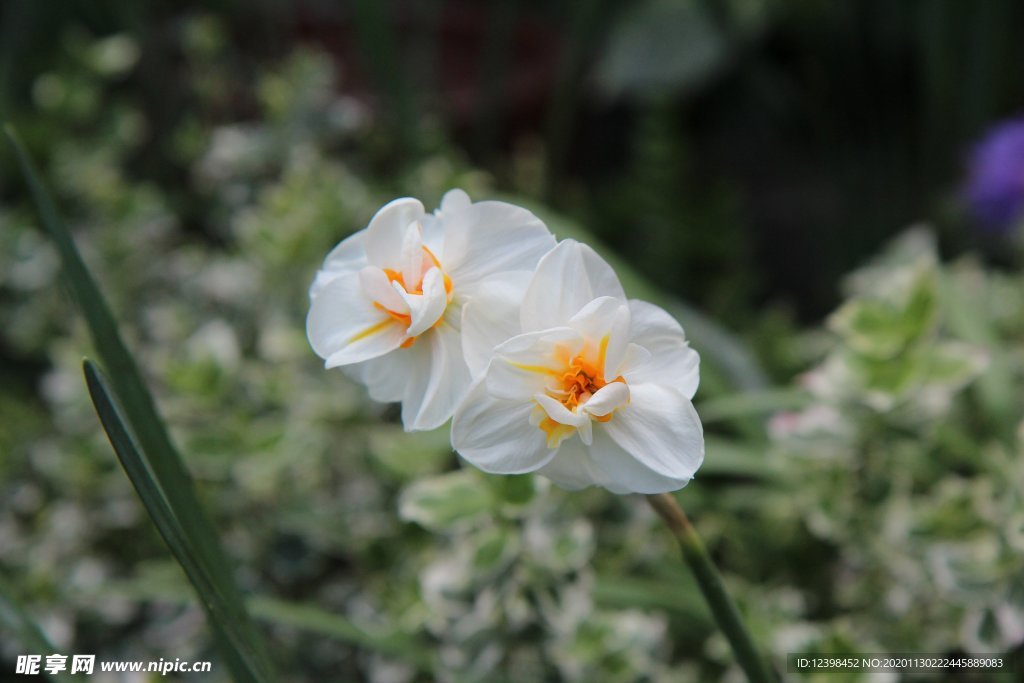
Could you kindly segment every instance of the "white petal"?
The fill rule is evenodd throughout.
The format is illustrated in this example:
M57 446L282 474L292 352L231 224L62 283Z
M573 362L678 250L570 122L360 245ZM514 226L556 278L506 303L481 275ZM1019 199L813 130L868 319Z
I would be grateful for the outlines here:
M630 384L630 403L617 411L611 420L601 425L615 442L642 464L656 473L677 480L689 480L703 462L704 442L701 423L692 403L679 391L671 387L652 383Z
M425 256L423 249L422 228L418 220L408 226L403 239L400 258L399 262L404 281L408 288L413 288L419 283L422 276Z
M322 289L340 273L356 271L366 265L366 257L363 242L365 231L359 231L345 239L333 248L326 258L321 268L317 273L311 286L309 294L311 298L317 296Z
M419 361L419 350L409 349L399 349L385 356L342 367L342 371L351 378L365 385L371 398L375 401L383 403L398 402L402 400Z
M519 335L508 340L497 347L486 373L488 389L494 396L507 399L532 400L533 395L544 390L556 374L564 369L564 361L556 357L556 350L561 347L569 358L574 356L582 346L583 340L579 333L567 327L562 327Z
M403 244L408 227L415 221L424 215L424 206L415 198L400 198L390 202L380 209L371 220L365 232L364 243L368 262L381 268L398 266Z
M601 370L608 380L617 377L629 343L630 331L630 311L628 306L623 300L610 297L600 297L588 303L570 319L569 326L581 332L585 338L604 349L605 362Z
M471 387L465 398L455 412L451 434L453 447L462 457L483 471L502 474L514 474L534 471L543 466L555 456L559 449L548 449L545 432L530 424L530 415L534 408L533 402L509 401L495 398L487 392L484 380L480 378Z
M432 349L425 339L419 339L412 346L401 350L401 355L407 356L407 374L403 392L401 398L401 415L404 427L408 432L416 422L426 397L427 388L431 378Z
M596 468L600 470L606 478L604 486L615 494L634 493L651 494L677 490L684 487L689 481L689 477L683 478L669 477L654 471L639 461L615 442L603 427L610 423L596 425L593 442L590 448L590 455Z
M396 290L408 307L411 318L407 333L411 338L422 334L436 323L444 313L448 302L441 271L436 267L430 269L423 278L423 294L409 294L396 283Z
M444 237L445 225L442 219L436 214L426 214L418 220L422 229L422 241L424 246L427 247L442 264L444 263Z
M541 407L550 419L561 424L569 425L575 427L579 427L586 423L590 423L590 418L585 415L573 412L569 410L559 401L542 393L534 394L534 399Z
M448 191L442 198L439 210L443 219L448 220L453 216L468 210L472 203L471 199L466 192L457 188Z
M624 382L611 382L597 391L582 407L582 411L588 414L596 416L604 416L629 403L630 399L630 390Z
M627 364L622 373L629 383L657 382L674 386L690 400L695 395L699 382L699 354L690 348L680 325L672 316L658 306L640 300L629 300L632 317L633 341L651 353L651 361L645 364L639 363L631 368Z
M540 260L533 278L524 296L521 314L522 329L526 332L564 324L590 302L599 297L608 296L625 301L625 295L616 275L609 265L588 246L567 239L560 243Z
M444 266L460 295L470 295L476 286L495 273L511 270L533 270L542 256L555 246L554 238L543 223L526 209L508 203L492 201L475 203L466 207L460 199L442 204L442 213L445 225Z
M561 445L553 458L536 472L547 477L560 487L571 490L577 490L596 485L601 485L605 480L604 475L598 471L592 461L588 447L583 444L580 439L570 438Z
M613 371L615 376L621 376L629 381L629 377L635 377L634 373L638 372L648 363L653 361L653 357L650 351L643 347L635 343L628 344L621 364L619 368ZM650 378L645 377L645 381L650 381Z
M491 358L495 347L521 332L519 328L519 309L523 294L532 274L530 271L510 271L496 275L484 282L463 306L462 319L463 350L469 367L474 376L482 374Z
M375 307L362 291L358 272L348 272L340 275L333 280L312 300L307 319L307 336L315 352L326 360L326 367L334 367L363 361L384 355L397 348L405 338L404 329L387 315Z
M381 268L374 266L365 266L359 273L360 283L364 292L369 299L380 304L386 308L397 313L409 313L409 307Z
M428 360L426 381L421 388L417 387L417 395L409 397L410 410L406 410L403 401L403 422L406 430L429 430L441 426L452 416L457 406L464 396L470 384L470 374L463 357L459 332L449 324L443 323L416 341L413 347L424 345L428 351Z

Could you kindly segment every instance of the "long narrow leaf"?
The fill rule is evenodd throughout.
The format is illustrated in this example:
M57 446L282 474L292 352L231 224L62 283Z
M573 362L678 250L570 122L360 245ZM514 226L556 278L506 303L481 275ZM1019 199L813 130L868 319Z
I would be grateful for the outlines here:
M14 596L13 591L4 578L0 576L0 625L13 633L25 654L37 654L42 656L59 653L55 646L51 643L43 631L32 619ZM72 683L75 679L69 675L62 672L57 674L47 674L52 679L61 683Z
M412 664L420 670L428 673L432 671L432 656L425 644L408 634L395 631L380 633L368 631L339 615L327 612L313 606L297 604L263 597L254 597L250 602L250 607L255 617L276 623L289 625L302 630L327 636Z
M102 375L92 362L85 360L83 367L89 392L102 424L128 477L163 539L193 585L212 624L224 644L228 644L228 661L235 664L244 663L244 668L233 671L236 680L262 680L255 646L239 628L224 597L207 571L197 559L195 548L184 533L176 517L145 464L138 445L126 425L120 409Z
M783 410L797 410L808 407L813 401L813 397L805 390L789 388L734 394L709 399L700 404L700 416L704 423L767 415Z
M117 392L125 407L126 414L137 437L153 460L149 463L158 482L181 515L182 525L194 539L214 571L226 575L227 564L195 495L189 475L169 438L135 362L118 332L115 320L98 287L88 270L46 190L39 179L37 171L13 130L6 126L5 131L15 152L38 209L44 228L57 247L60 254L65 281L86 320L95 346Z
M4 128L39 211L43 226L60 253L65 281L85 318L97 351L111 375L111 383L121 403L132 433L141 447L141 461L152 476L151 480L172 512L195 558L223 598L226 615L252 646L260 680L269 680L271 668L258 634L250 619L222 548L200 503L185 465L172 444L135 362L120 336L113 316L61 219L33 164L12 128Z

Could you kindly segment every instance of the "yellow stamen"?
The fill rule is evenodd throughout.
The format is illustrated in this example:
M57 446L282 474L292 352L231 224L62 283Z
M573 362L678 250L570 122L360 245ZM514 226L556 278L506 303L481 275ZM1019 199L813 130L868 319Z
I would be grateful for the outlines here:
M604 374L609 335L605 335L598 345L596 362L592 362L588 357L593 351L593 346L584 347L584 352L572 357L565 347L556 348L556 356L563 369L559 370L544 366L512 363L515 367L528 371L550 375L555 379L554 385L547 388L547 395L561 402L568 410L575 412L602 388L613 382L626 382L621 375L610 381L605 379ZM537 424L538 428L545 432L549 448L555 448L576 429L572 426L561 424L549 417L545 415ZM605 424L612 419L614 411L602 416L590 415L594 419Z
M547 446L550 448L556 448L565 439L572 435L575 430L572 426L559 423L549 417L545 417L538 425L539 429L545 433L547 437Z

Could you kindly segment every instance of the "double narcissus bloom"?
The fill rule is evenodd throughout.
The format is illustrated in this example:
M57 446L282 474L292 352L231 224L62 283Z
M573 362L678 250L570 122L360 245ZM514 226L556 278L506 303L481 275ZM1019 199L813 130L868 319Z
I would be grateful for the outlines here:
M367 228L345 239L329 254L311 286L307 333L314 351L325 360L326 368L343 367L349 375L367 385L372 399L383 402L402 401L402 420L407 430L434 429L449 419L472 379L462 353L460 326L462 304L488 279L512 271L531 271L556 242L544 224L527 210L504 202L472 202L462 190L452 190L444 196L439 210L429 215L417 199L402 198L385 205L371 220Z
M452 444L461 456L484 471L505 474L538 472L570 490L597 484L617 493L658 493L683 488L703 462L703 429L691 402L699 381L699 356L688 346L682 328L664 310L643 301L627 300L613 269L587 246L566 239L543 258L524 288L508 281L485 288L478 299L468 303L463 318L464 346L471 369L478 376L452 419Z
M432 429L453 416L452 443L461 456L484 471L507 474L537 472L572 490L596 484L617 493L659 493L684 487L703 461L703 428L691 402L699 380L699 356L690 349L680 326L664 310L644 302L627 299L613 269L590 248L569 239L557 245L545 226L527 210L499 202L471 203L465 193L453 189L435 214L426 214L418 200L400 198L381 209L366 229L341 242L329 256L312 285L307 330L312 346L329 367L341 367L368 386L372 399L401 402L405 429Z

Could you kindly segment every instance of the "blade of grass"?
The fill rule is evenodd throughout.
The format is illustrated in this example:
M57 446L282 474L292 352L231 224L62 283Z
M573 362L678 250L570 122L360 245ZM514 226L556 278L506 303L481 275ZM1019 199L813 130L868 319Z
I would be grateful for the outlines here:
M252 612L255 617L334 638L386 656L404 661L427 673L433 671L432 656L425 644L408 634L394 631L383 633L376 633L363 629L347 619L335 614L326 612L314 606L298 604L262 597L254 597L250 602Z
M761 480L766 484L781 478L786 473L779 463L765 457L764 453L737 440L711 436L705 436L706 457L700 471L701 476L741 477Z
M189 548L224 598L230 619L251 643L260 643L259 635L252 624L224 553L194 489L190 475L172 443L143 380L139 369L119 334L115 320L98 287L88 270L31 160L13 129L5 125L5 132L36 203L44 229L57 247L62 263L62 272L67 286L86 320L94 345L110 375L112 385L123 406L125 417L141 447L142 460L180 525L181 533L189 540ZM262 680L270 677L271 668L264 646L256 645L254 649Z
M261 668L255 645L242 630L224 596L205 567L198 561L196 550L181 528L177 518L151 474L141 454L141 448L126 425L121 410L103 376L91 361L85 360L83 366L87 386L98 415L120 462L155 526L195 589L223 648L236 681L257 681L268 680Z
M786 388L726 395L706 400L700 404L700 415L703 423L728 420L769 414L784 410L797 410L808 407L813 401L813 397L805 390L790 388Z
M41 629L22 607L18 600L14 596L13 590L4 577L0 576L0 625L15 634L15 638L19 641L25 654L36 654L44 656L48 654L55 654L59 652ZM62 672L58 674L46 674L53 680L63 683L71 683L76 679Z

